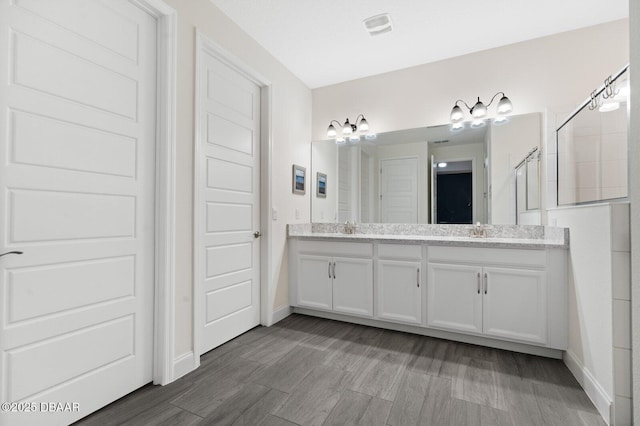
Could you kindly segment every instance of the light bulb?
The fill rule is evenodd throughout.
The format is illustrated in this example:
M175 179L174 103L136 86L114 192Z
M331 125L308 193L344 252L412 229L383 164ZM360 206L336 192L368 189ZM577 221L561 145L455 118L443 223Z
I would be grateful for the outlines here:
M485 121L481 119L475 119L471 124L471 128L479 128L485 126Z
M504 115L500 115L493 120L493 123L497 125L501 125L506 123L509 121L508 117Z
M612 102L607 102L602 104L599 108L599 112L610 112L619 109L620 105L620 103L616 101L610 101Z
M447 167L447 163L445 162L441 162L439 163L438 164L438 168L445 168Z

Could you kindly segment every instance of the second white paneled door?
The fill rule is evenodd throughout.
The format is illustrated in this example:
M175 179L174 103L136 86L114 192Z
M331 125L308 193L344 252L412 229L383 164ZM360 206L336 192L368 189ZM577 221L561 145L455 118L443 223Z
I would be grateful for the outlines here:
M199 36L197 80L197 106L198 128L196 158L197 182L195 242L198 259L195 274L198 281L196 299L199 306L200 354L212 349L259 324L260 318L260 247L259 240L260 208L260 87L232 66L221 59L209 46L210 42Z
M12 412L3 409L0 418L1 425L67 424L152 381L155 201L156 47L156 19L130 1L64 0L0 0L0 248L5 251L20 251L24 254L0 257L0 402L32 403ZM70 403L68 410L54 413L43 410L41 403Z

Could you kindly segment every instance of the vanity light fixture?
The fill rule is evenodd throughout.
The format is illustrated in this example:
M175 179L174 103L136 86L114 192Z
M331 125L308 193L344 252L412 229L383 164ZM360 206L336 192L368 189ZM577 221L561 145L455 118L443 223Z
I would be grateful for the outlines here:
M357 116L354 124L350 122L348 118L345 120L344 124L340 124L337 120L331 120L327 130L327 137L335 139L336 144L344 144L348 140L351 142L358 142L360 139L360 134L365 134L365 138L369 135L367 133L369 130L369 125L363 114ZM333 123L336 123L338 128L341 129L339 133Z
M471 124L473 128L481 127L485 125L485 118L488 112L488 107L491 105L498 95L501 95L497 105L497 118L493 121L497 124L505 123L507 119L506 117L513 109L512 103L506 95L502 92L498 92L491 98L490 102L486 105L478 97L476 102L473 106L469 106L464 100L457 100L454 105L450 114L450 118L452 125L451 129L455 131L463 129L465 116L463 110L459 104L462 103L469 111L473 120Z

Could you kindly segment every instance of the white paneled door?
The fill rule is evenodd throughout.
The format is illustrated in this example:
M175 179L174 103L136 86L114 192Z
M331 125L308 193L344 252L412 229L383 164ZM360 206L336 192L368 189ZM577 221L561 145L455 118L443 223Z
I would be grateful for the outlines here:
M156 20L138 7L124 0L0 0L0 250L24 252L0 257L0 402L22 402L0 412L1 425L67 424L136 389L152 380L154 245L156 38Z
M234 68L221 60L207 46L208 41L204 41L198 51L198 108L198 146L196 160L198 173L197 202L196 250L199 257L195 274L199 282L197 299L199 304L200 353L206 352L258 325L260 318L260 246L259 242L260 206L260 87Z
M398 159L384 159L380 160L380 192L381 222L386 223L417 223L418 219L418 158L400 158Z

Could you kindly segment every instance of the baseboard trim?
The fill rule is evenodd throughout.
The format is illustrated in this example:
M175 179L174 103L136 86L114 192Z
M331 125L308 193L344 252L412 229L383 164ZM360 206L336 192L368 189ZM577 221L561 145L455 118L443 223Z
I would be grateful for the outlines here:
M611 419L612 401L606 392L591 373L585 368L572 351L567 350L563 358L565 364L581 386L607 424L611 424Z
M173 380L176 380L196 369L197 367L195 360L194 352L191 351L180 356L174 360L174 366L173 368L174 372L173 376Z
M292 309L291 307L287 305L274 310L272 317L272 320L270 325L272 325L284 319L290 315L292 314Z
M563 350L555 349L514 342L505 341L479 336L475 336L412 325L390 322L336 313L297 307L294 307L293 312L302 314L375 327L411 333L449 340L513 351L551 358L562 359Z

